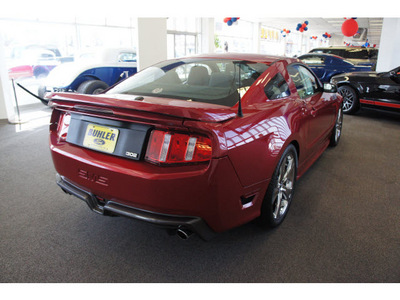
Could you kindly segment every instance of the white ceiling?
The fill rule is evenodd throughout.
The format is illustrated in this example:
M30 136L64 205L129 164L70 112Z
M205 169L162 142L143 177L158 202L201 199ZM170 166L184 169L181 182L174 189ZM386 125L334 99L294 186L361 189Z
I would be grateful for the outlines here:
M258 22L262 23L264 26L281 30L288 29L295 33L298 22L302 23L307 20L309 23L307 33L311 36L316 36L321 37L326 32L332 35L337 35L343 37L341 30L341 26L345 20L344 18L296 18L288 18L279 17L275 18L258 18ZM371 44L375 44L379 45L382 27L383 18L357 18L356 20L360 28L368 28L368 42Z

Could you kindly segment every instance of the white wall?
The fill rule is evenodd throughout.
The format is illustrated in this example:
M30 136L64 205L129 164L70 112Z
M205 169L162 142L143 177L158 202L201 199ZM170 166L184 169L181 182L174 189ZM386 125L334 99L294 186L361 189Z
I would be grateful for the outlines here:
M14 122L15 115L14 111L14 107L12 103L12 100L10 86L8 78L8 74L6 66L6 62L4 52L4 47L3 38L0 33L0 121L2 122L7 119L11 122Z
M381 72L388 71L396 67L400 66L400 57L399 53L400 45L400 18L384 18L379 49L376 72Z
M137 33L137 41L138 71L162 61L167 59L167 18L138 18L136 27Z

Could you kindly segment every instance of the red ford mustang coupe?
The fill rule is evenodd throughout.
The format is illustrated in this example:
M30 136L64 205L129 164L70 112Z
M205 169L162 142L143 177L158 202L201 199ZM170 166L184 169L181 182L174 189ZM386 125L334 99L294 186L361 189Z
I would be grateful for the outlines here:
M247 54L210 54L187 58L170 60L152 66L121 82L99 95L57 93L49 95L50 105L53 109L50 128L50 147L57 175L57 184L66 192L84 200L93 211L103 215L124 216L161 226L187 239L193 231L206 240L215 234L257 219L263 225L276 228L287 214L294 192L295 183L331 143L334 147L339 141L342 128L342 97L336 93L336 86L327 84L323 86L314 74L297 59Z

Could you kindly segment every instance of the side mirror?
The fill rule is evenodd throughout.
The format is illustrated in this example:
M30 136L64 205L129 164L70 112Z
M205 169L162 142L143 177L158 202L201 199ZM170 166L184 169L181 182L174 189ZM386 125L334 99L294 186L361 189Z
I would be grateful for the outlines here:
M337 93L337 86L334 84L328 83L324 83L324 92L329 93Z

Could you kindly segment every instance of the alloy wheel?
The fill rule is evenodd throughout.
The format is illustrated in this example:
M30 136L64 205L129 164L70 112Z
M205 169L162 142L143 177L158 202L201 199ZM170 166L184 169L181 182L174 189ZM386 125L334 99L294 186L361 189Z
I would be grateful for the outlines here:
M341 89L339 93L343 98L343 109L344 111L348 111L353 107L355 99L353 93L347 89Z
M279 169L277 184L274 190L273 195L273 218L276 220L281 218L285 215L291 200L293 192L295 176L295 159L292 153L289 153L282 162L282 163Z
M342 130L343 118L343 110L341 107L338 112L338 114L335 126L335 141L336 143L339 139L341 135Z

